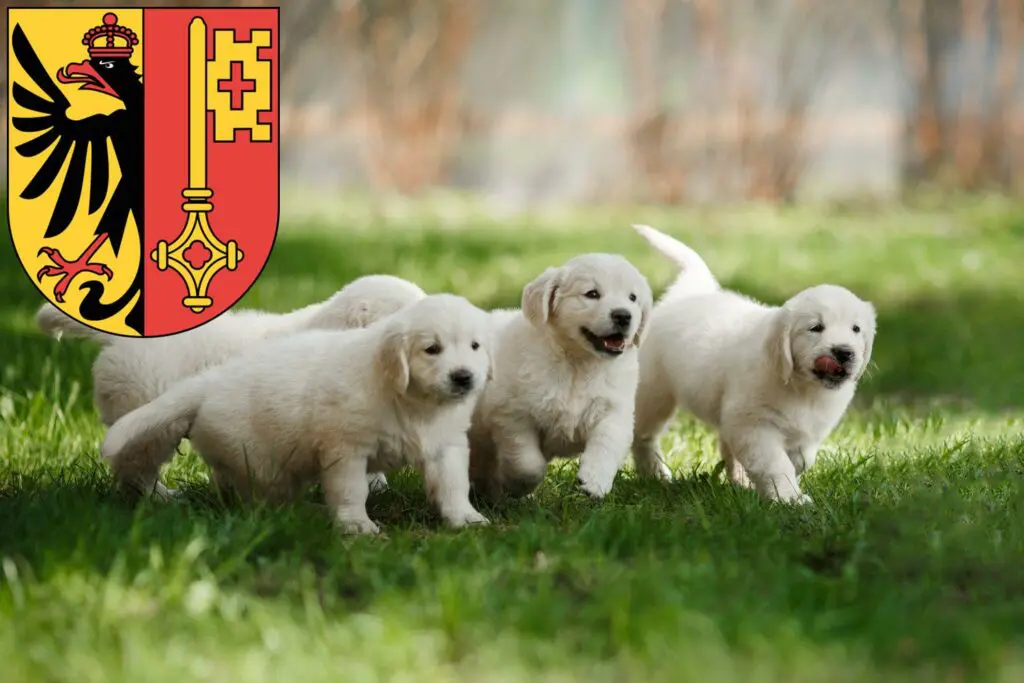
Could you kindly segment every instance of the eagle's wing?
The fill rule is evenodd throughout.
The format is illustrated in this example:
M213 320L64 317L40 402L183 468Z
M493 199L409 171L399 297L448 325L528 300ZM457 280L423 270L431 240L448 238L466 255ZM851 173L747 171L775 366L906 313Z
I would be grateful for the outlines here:
M41 115L28 117L12 117L12 124L18 131L40 134L15 147L16 153L28 157L34 157L49 151L43 163L19 196L25 199L37 199L51 187L70 155L70 162L45 234L47 239L60 234L68 227L76 214L84 183L87 161L90 159L89 214L99 209L107 195L109 176L108 141L113 125L108 115L95 115L78 120L66 117L70 102L46 71L20 26L16 24L12 37L12 49L19 63L35 84L48 98L35 94L18 83L13 84L13 99L19 106Z

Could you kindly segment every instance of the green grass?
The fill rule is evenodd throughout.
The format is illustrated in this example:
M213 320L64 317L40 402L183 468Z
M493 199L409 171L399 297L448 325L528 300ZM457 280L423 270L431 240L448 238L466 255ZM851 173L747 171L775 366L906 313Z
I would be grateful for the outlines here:
M714 438L685 416L664 440L679 479L670 485L639 482L627 467L609 498L597 504L573 492L574 463L555 467L535 498L488 510L494 526L454 533L439 526L415 473L392 476L392 490L370 499L370 513L387 532L383 537L346 539L335 533L315 494L282 509L223 506L208 493L205 467L186 449L167 474L189 494L181 504L129 506L116 495L97 451L103 430L92 406L90 364L98 349L86 342L55 343L35 331L31 317L40 301L4 240L0 259L0 680L25 681L431 681L1017 681L1024 677L1024 360L1024 210L992 200L913 210L576 211L496 220L476 211L396 205L384 212L353 204L285 223L267 269L244 304L282 311L320 299L359 274L382 271L408 276L430 291L455 290L484 307L516 304L522 284L542 269L580 251L607 250L626 254L661 292L673 272L627 228L639 219L681 236L702 252L726 284L774 303L820 280L846 285L877 304L880 316L875 362L851 410L804 481L817 504L809 509L770 506L727 485L715 469Z

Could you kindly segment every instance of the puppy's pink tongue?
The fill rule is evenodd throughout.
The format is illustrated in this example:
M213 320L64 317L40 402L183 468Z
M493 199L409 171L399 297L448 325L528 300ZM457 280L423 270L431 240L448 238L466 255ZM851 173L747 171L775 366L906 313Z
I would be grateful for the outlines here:
M623 349L625 344L625 339L622 337L611 337L609 338L602 339L603 346L608 349L618 351Z
M830 374L834 374L842 371L842 367L835 359L830 356L823 355L815 359L814 368L819 372Z

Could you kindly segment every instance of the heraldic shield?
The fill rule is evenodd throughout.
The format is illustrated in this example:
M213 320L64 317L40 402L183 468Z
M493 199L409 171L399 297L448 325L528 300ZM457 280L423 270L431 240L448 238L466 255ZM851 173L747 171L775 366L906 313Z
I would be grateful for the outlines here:
M270 255L277 231L279 211L279 155L278 8L85 8L9 8L8 13L8 221L12 239L24 270L44 296L64 313L96 330L121 336L154 337L178 333L204 324L232 307L255 282Z

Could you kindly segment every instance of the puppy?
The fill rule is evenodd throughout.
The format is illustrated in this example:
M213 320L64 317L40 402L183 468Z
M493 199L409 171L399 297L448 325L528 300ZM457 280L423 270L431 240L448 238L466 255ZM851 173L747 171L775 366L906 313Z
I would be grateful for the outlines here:
M801 291L779 307L771 307L722 288L702 258L686 245L650 227L638 225L632 227L656 249L681 267L682 273L654 308L649 338L640 356L640 379L637 395L633 451L638 467L668 475L656 441L679 405L718 430L720 454L734 483L755 487L765 498L796 502L810 502L798 484L798 477L814 463L819 446L843 416L870 361L876 329L875 307L840 286L824 284Z
M259 342L307 329L344 329L364 327L424 298L425 294L416 284L390 275L370 275L354 280L326 300L286 314L278 314L254 310L231 310L202 326L173 336L147 339L121 337L96 331L74 320L49 303L43 305L36 316L37 323L44 332L59 339L63 335L91 338L104 346L93 365L94 401L104 423L109 426L129 412L155 399L175 383L238 355ZM143 489L141 493L157 493L166 497L174 493L156 480L153 489ZM372 475L375 489L386 487L386 481L381 475Z
M218 485L230 484L242 494L277 502L291 499L318 478L338 523L349 533L378 533L379 527L366 515L367 471L386 471L409 464L421 469L430 498L450 527L488 523L469 501L467 432L474 407L491 371L488 315L459 296L440 294L427 297L366 329L343 331L307 331L265 343L240 356L173 386L156 400L126 415L109 429L101 450L117 476L153 481L160 465L186 435L211 467Z
M324 302L307 307L307 319L303 329L348 329L365 327L423 298L426 294L420 287L402 278L383 274L362 276L348 284Z
M506 493L518 497L532 492L541 482L551 459L580 456L578 483L586 493L599 498L607 494L629 451L638 371L637 350L644 341L653 298L647 279L622 256L595 253L577 256L560 267L548 269L523 288L521 310L492 312L496 362L495 375L477 406L470 432L472 482L483 495L495 499Z

